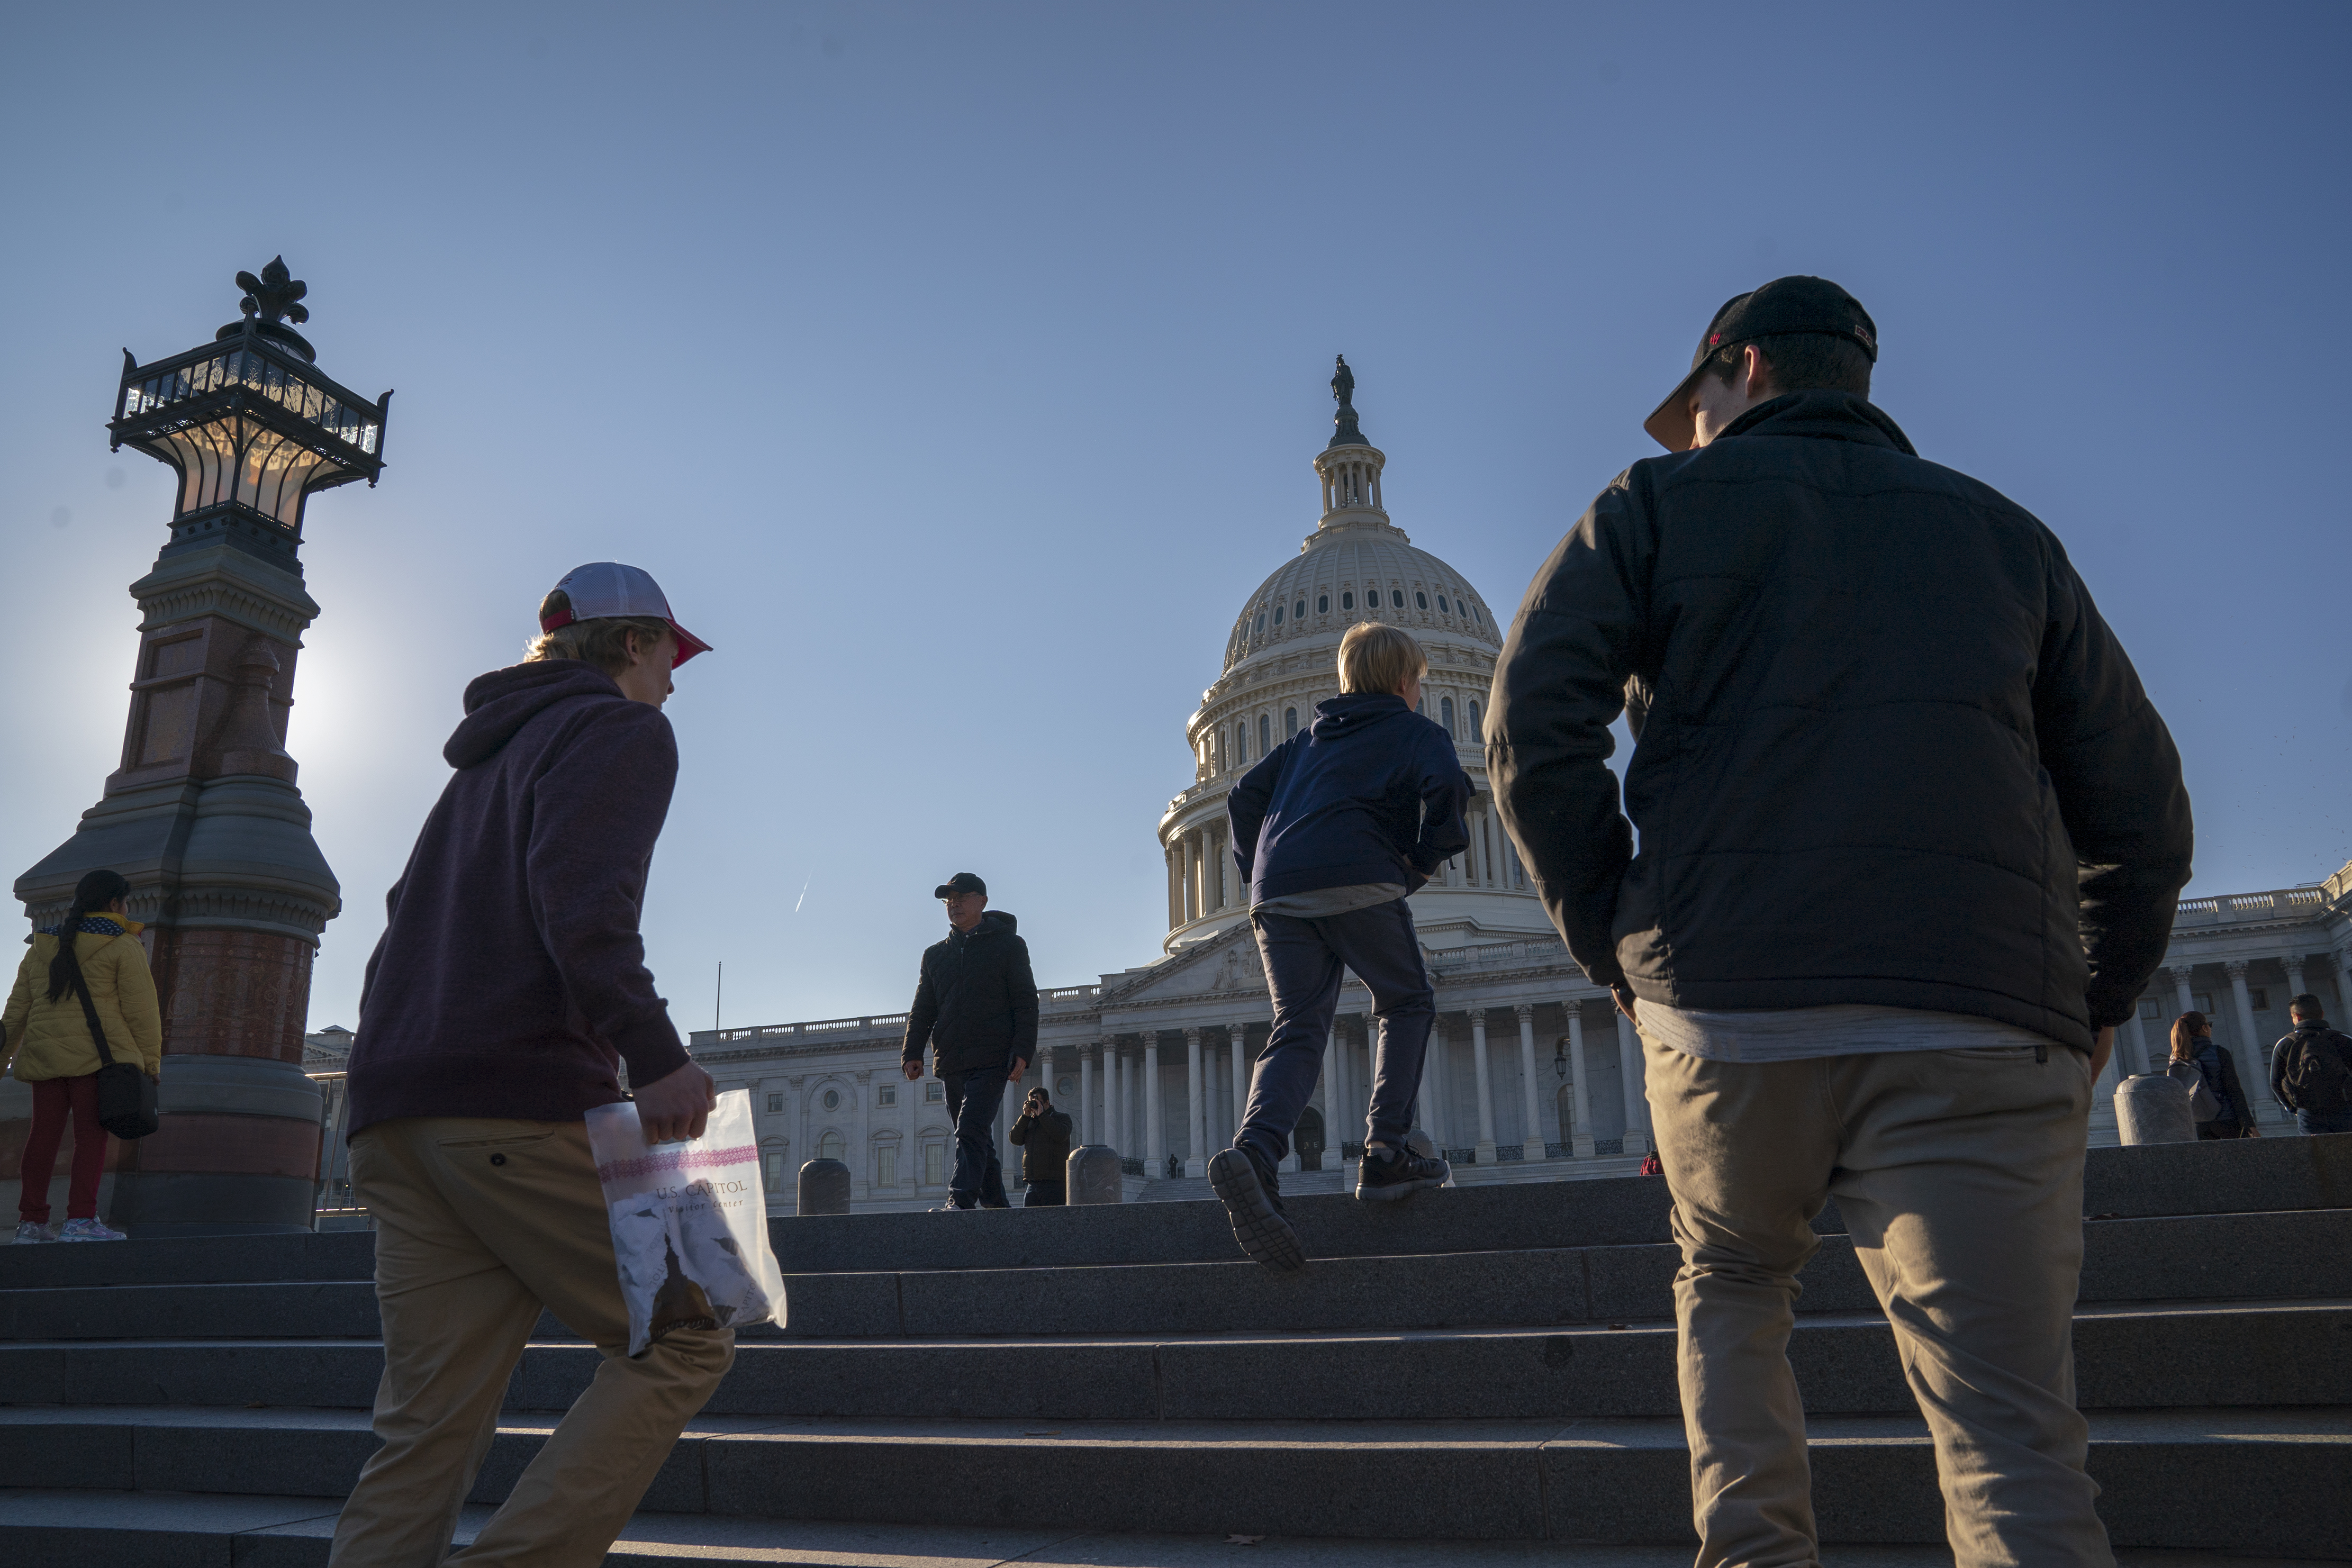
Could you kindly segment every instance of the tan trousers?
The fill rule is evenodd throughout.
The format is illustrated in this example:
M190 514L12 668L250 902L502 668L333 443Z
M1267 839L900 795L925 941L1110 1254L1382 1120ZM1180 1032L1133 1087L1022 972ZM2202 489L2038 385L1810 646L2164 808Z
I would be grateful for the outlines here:
M1648 1096L1684 1261L1675 1288L1681 1396L1690 1451L1699 1568L1811 1568L1818 1563L1802 1405L1787 1354L1801 1269L1818 1246L1808 1221L1835 1197L1863 1267L1891 1323L1906 1377L1931 1429L1956 1568L2109 1566L2113 1561L2086 1472L2087 1427L2074 1405L2071 1324L2083 1253L2083 1173L2091 1076L2083 1054L2053 1045L2041 1063L2031 1047L1851 1055L1770 1064L1709 1061L1645 1040Z
M608 1222L583 1124L452 1118L397 1120L368 1127L351 1143L353 1192L376 1222L376 1280L387 1355L373 1425L383 1446L368 1460L336 1526L332 1568L425 1568L444 1563L462 1505L494 1436L509 1382L542 1307L605 1354L593 1383L559 1424L485 1530L451 1564L564 1568L599 1564L685 1427L716 1388L733 1359L733 1332L676 1330L632 1359Z

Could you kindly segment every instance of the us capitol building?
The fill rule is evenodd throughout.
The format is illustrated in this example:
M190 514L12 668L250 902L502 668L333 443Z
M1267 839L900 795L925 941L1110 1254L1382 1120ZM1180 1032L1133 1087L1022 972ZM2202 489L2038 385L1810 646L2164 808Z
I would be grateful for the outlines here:
M1206 1197L1205 1159L1233 1137L1251 1062L1271 1030L1271 1006L1226 838L1225 795L1242 771L1311 719L1315 703L1337 694L1336 647L1349 624L1373 618L1411 630L1430 656L1422 711L1451 732L1476 792L1467 818L1471 846L1412 898L1439 1007L1417 1114L1465 1185L1624 1173L1649 1146L1639 1041L1602 991L1588 982L1553 931L1494 811L1480 736L1502 631L1483 595L1391 520L1381 492L1385 456L1359 432L1345 363L1332 383L1340 404L1333 440L1314 460L1323 510L1313 534L1246 597L1226 643L1221 672L1184 726L1195 775L1161 813L1156 831L1167 866L1167 936L1151 963L1040 994L1039 1072L1085 1143L1113 1145L1126 1160L1128 1198ZM691 1051L723 1090L751 1090L772 1213L793 1213L799 1165L821 1157L845 1162L857 1209L914 1209L941 1203L953 1160L942 1083L902 1079L903 1013L694 1032ZM2127 1027L2094 1098L2093 1142L2115 1142L2115 1077L2162 1061L2170 1017L2192 1008L2213 1018L2216 1038L2233 1051L2265 1130L2293 1123L2268 1096L2267 1045L2288 1030L2287 998L2306 989L2332 1001L2331 1020L2352 1011L2352 865L2320 885L2181 903L2165 967ZM1368 993L1350 976L1326 1051L1322 1082L1294 1138L1301 1191L1349 1180L1369 1096ZM1012 1177L1019 1151L1006 1138L1018 1093L1008 1094L997 1134Z

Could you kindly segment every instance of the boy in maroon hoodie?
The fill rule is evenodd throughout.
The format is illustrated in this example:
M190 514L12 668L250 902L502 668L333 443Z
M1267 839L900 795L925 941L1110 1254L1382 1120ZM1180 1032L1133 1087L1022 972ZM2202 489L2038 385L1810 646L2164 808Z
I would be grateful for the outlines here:
M520 1357L543 1307L606 1357L492 1520L451 1565L600 1563L677 1437L732 1363L732 1331L678 1327L632 1358L608 1220L583 1123L586 1110L622 1100L617 1070L625 1062L648 1143L700 1134L714 1098L710 1078L689 1059L646 968L637 927L646 872L676 779L677 747L662 709L676 667L708 647L678 626L649 575L613 562L578 568L548 596L527 662L474 680L444 756L456 769L388 899L388 925L368 967L349 1076L352 1186L376 1226L376 1279L387 1356L373 1420L383 1445L368 1461L338 1523L331 1563L340 1568L442 1562Z

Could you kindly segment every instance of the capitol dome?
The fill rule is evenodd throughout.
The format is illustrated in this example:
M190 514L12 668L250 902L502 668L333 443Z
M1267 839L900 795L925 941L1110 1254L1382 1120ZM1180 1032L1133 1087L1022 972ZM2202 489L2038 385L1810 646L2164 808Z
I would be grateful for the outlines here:
M1171 802L1158 831L1169 869L1170 952L1246 921L1246 900L1227 840L1224 796L1243 771L1313 719L1314 704L1338 695L1337 649L1349 625L1378 620L1411 632L1430 658L1421 711L1450 731L1476 791L1467 822L1473 844L1412 898L1423 944L1443 946L1549 934L1550 928L1495 813L1483 764L1484 710L1502 639L1486 600L1444 561L1414 545L1384 510L1381 478L1386 456L1361 438L1351 400L1353 381L1343 366L1333 384L1341 402L1334 440L1314 461L1322 488L1323 516L1295 557L1274 570L1244 601L1227 641L1222 672L1185 726L1195 763L1195 782Z

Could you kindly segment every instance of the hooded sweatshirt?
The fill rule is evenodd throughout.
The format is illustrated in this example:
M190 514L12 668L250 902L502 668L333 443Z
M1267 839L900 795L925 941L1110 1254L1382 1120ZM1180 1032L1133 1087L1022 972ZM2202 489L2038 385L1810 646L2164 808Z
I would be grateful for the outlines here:
M378 1121L415 1115L569 1121L621 1098L616 1067L625 1061L634 1085L652 1083L689 1060L646 967L638 927L648 862L666 815L678 763L671 725L656 707L629 700L603 672L577 661L529 662L478 677L465 692L466 716L444 748L455 774L425 822L401 878L387 896L387 925L368 967L349 1075L353 1134Z
M1391 694L1346 694L1318 704L1312 727L1276 747L1234 787L1227 802L1234 859L1254 906L1274 898L1329 888L1392 883L1415 891L1450 857L1468 846L1462 814L1473 790L1446 731Z

